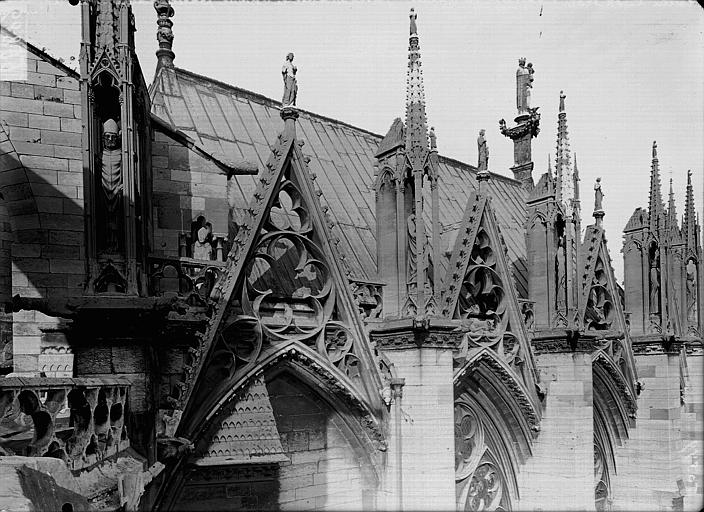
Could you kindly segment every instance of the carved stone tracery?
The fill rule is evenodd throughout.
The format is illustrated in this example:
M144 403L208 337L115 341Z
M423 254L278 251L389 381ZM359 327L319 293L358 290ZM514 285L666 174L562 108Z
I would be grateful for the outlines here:
M214 356L205 378L214 384L226 380L236 379L236 375L252 367L265 350L275 349L276 345L296 342L311 347L353 381L360 378L360 362L355 349L356 336L339 312L337 288L323 250L318 241L319 235L314 228L309 207L305 204L299 186L290 179L292 170L288 168L278 190L275 201L253 245L252 252L244 268L242 283L236 300L225 318L224 325L214 347Z
M511 329L508 311L508 298L497 267L497 259L488 233L481 225L477 232L469 257L469 263L460 290L456 306L454 317L462 320L461 330L465 332L464 350L474 347L486 347L492 349L521 375L519 366L523 364L524 355L520 353L520 345Z
M587 330L607 330L611 328L614 319L615 311L615 305L609 289L606 266L603 259L600 254L597 258L594 269L594 275L591 283L591 287L587 299L586 308L584 316L584 325Z
M484 427L470 405L465 401L461 399L455 402L455 470L456 508L460 510L481 511L510 510L510 499L503 472L492 456L485 439Z

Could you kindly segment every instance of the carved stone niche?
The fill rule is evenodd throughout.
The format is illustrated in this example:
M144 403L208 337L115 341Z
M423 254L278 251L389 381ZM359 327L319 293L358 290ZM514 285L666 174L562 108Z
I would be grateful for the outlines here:
M97 78L92 89L95 108L95 123L97 134L95 157L95 221L94 225L96 246L98 255L102 254L111 255L113 260L118 255L124 255L125 248L124 229L123 179L121 118L120 92L118 80L108 72L103 72Z

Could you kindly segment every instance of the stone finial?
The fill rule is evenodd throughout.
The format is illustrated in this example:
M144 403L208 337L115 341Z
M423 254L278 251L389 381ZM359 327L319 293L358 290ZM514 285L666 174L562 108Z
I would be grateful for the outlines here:
M567 117L565 109L565 100L566 96L562 90L560 93L560 111L558 115L558 123L556 149L556 194L559 200L564 204L566 215L572 218L574 195L574 183L570 144L567 125Z
M423 168L428 151L428 134L425 104L425 96L421 63L420 47L416 24L417 14L412 10L411 15L411 35L409 39L406 97L406 134L406 150L412 167L416 170Z
M652 233L657 233L662 225L661 218L665 213L665 207L662 196L660 175L659 170L659 163L657 153L657 142L653 140L649 199L649 227Z
M175 55L172 49L172 45L174 37L172 30L173 22L169 19L174 16L174 10L169 0L155 0L154 7L158 16L157 23L158 27L157 32L157 40L159 44L159 48L156 52L159 64L168 67L173 67L173 62Z
M688 169L685 203L684 219L682 228L685 242L686 242L688 250L692 250L696 253L698 249L697 235L699 231L699 228L695 210L694 195L692 183L692 171Z

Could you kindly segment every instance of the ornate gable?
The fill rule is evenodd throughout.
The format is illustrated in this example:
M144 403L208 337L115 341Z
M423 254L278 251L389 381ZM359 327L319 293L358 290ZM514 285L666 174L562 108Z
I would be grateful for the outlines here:
M295 111L286 108L281 115L287 117L285 129L276 142L233 243L226 271L211 295L217 302L198 349L192 351L192 359L178 404L182 412L178 435L195 438L204 426L206 416L212 416L245 383L282 358L293 357L311 366L312 373L318 374L366 415L381 408L379 395L380 379L347 283L339 266L339 257L331 242L332 236L313 184L313 179L300 148L304 141L295 141Z
M469 200L452 255L445 280L446 286L441 301L442 315L462 322L462 330L467 331L460 360L473 348L491 348L513 372L532 400L536 399L535 386L537 381L532 352L529 344L527 331L521 315L516 291L507 256L507 251L489 199L478 193Z
M582 251L585 264L582 276L583 289L582 310L580 314L586 333L600 335L604 338L601 349L614 366L620 370L621 378L628 386L628 393L624 393L634 402L631 406L635 407L635 364L631 348L629 330L619 296L603 229L596 226L588 226Z

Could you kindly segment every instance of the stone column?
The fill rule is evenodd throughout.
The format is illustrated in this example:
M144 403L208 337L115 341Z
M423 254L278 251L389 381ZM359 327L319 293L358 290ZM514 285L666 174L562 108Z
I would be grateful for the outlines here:
M411 328L403 332L385 333L381 339L376 332L371 335L377 339L378 346L393 365L397 376L405 380L401 396L397 396L391 406L392 414L389 430L388 460L392 467L387 479L397 479L395 485L389 485L399 496L388 500L394 510L455 510L455 502L453 356L454 344L426 343L431 338L439 339L439 335L421 334ZM408 323L410 328L411 319L397 322Z
M684 396L684 401L682 415L682 437L683 441L682 460L686 493L684 504L684 510L702 510L704 506L704 497L703 493L704 481L703 465L704 433L704 357L700 345L694 345L688 351L686 358L686 366Z
M617 475L612 476L612 510L677 510L682 503L679 487L684 485L681 456L682 446L680 388L680 370L679 347L674 344L664 348L660 341L645 343L634 343L636 367L641 390L637 400L638 409L635 429L631 429L624 446L616 450L616 461Z
M545 387L546 396L540 434L534 442L533 453L518 475L518 485L521 498L515 509L528 511L569 510L589 511L595 508L593 456L594 442L593 419L593 391L591 354L585 349L572 351L565 342L551 340L551 352L545 352L536 356L536 365L540 372L540 381ZM537 353L541 351L538 345L534 345Z

